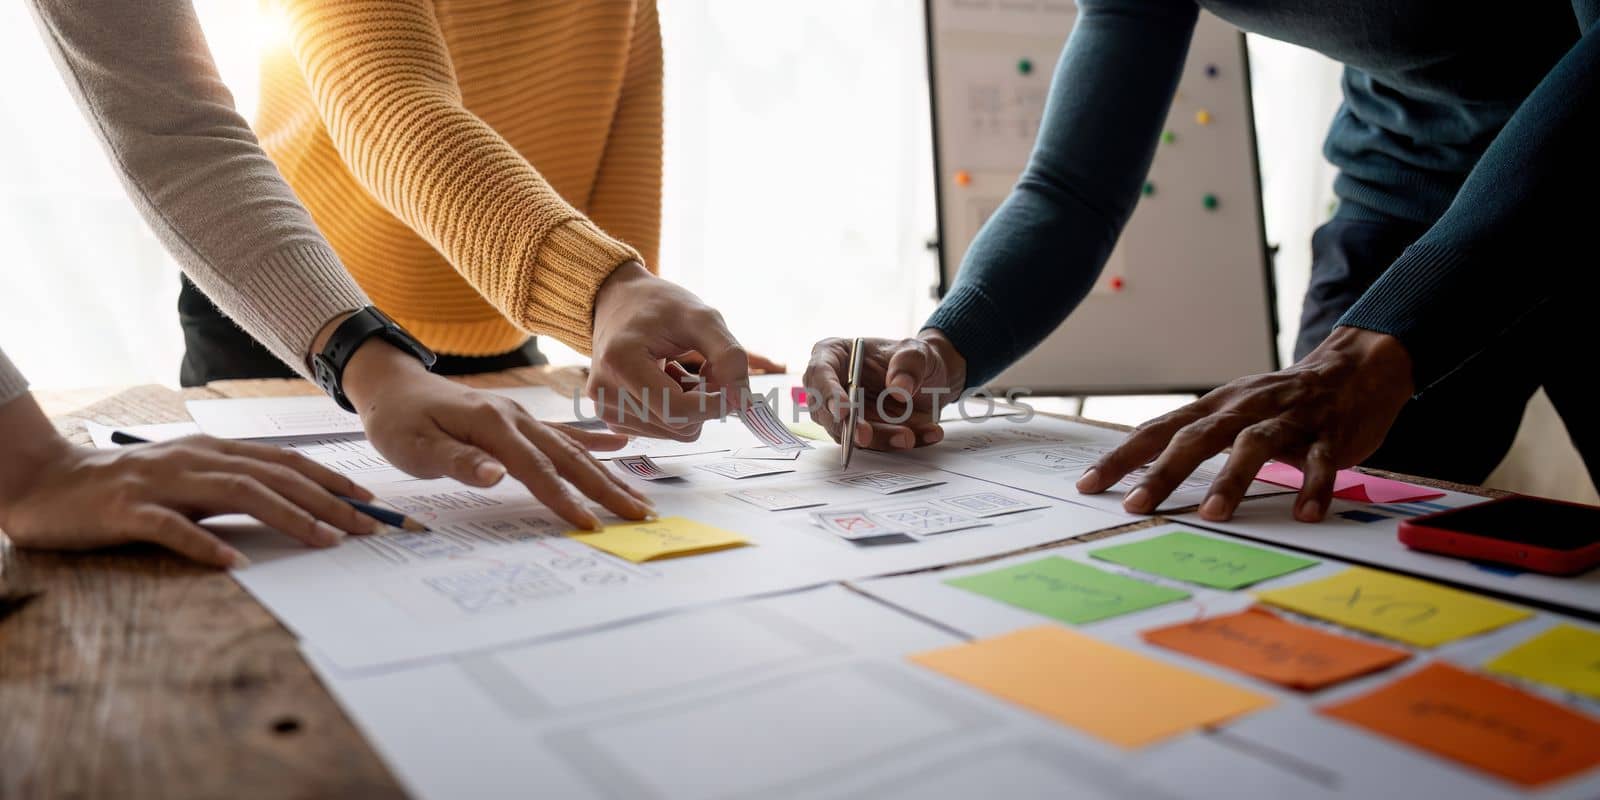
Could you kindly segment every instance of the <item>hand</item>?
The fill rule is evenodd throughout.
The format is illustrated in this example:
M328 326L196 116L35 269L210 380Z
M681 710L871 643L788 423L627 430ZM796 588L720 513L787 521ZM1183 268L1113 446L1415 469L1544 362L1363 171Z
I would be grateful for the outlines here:
M22 398L0 409L0 429L28 430L17 457L0 476L0 529L20 547L80 550L137 541L157 543L205 565L240 568L248 564L244 556L195 521L224 514L242 513L316 548L337 544L347 533L366 534L378 531L380 524L350 507L338 495L370 501L371 494L345 477L298 454L272 446L199 437L105 451L76 447L59 438L30 398Z
M475 487L493 486L509 473L550 509L576 527L593 530L601 522L569 485L624 519L641 520L654 513L646 499L595 460L587 450L614 450L626 445L626 437L540 422L510 399L470 388L427 372L415 358L375 338L362 345L347 363L343 381L346 393L360 415L370 441L394 466L420 478L446 476Z
M963 390L965 381L965 360L941 331L927 328L914 338L900 340L866 339L857 401L864 403L853 435L856 445L881 450L906 449L938 443L944 435L939 423L940 409ZM835 338L816 343L803 382L807 390L822 395L808 404L811 418L841 442L848 413L845 386L850 365L851 340Z
M749 358L727 327L721 315L687 290L655 276L635 262L619 266L599 289L595 300L593 361L586 391L596 402L598 413L613 430L633 435L694 441L705 421L724 416L729 406L742 402L748 392ZM693 351L705 357L698 382L672 361Z
M1296 502L1295 517L1303 522L1320 522L1329 507L1336 470L1359 464L1378 448L1413 390L1410 355L1395 337L1360 329L1340 327L1299 363L1278 372L1237 379L1182 408L1145 424L1080 478L1077 489L1090 494L1104 491L1133 470L1155 459L1141 483L1124 498L1124 508L1131 513L1150 513L1207 458L1232 445L1232 451L1200 509L1201 517L1219 522L1230 518L1259 469L1271 458L1300 468L1306 476Z
M760 374L782 374L787 372L786 365L771 358L750 351L747 355L749 373L753 375ZM674 359L681 365L691 372L697 373L705 368L705 357L697 351L692 351Z

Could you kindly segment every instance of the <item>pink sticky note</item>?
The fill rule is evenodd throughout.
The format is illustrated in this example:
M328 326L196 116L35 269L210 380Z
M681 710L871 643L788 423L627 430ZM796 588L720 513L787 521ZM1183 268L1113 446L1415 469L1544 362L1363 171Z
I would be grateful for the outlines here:
M805 387L799 386L793 386L791 389L791 397L793 402L802 410L808 409L810 402L810 397Z
M1367 503L1391 503L1421 500L1445 496L1440 491L1361 473L1351 470L1341 470L1336 475L1333 495L1338 498ZM1284 463L1268 462L1257 475L1258 480L1293 489L1299 489L1303 484L1304 477L1300 470Z

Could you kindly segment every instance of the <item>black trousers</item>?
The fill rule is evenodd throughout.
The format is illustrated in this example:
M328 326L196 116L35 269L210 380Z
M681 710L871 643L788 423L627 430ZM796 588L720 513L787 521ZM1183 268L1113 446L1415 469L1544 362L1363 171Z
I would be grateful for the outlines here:
M1470 484L1480 484L1502 460L1519 428L1529 397L1542 386L1560 415L1592 478L1600 485L1600 404L1584 396L1585 371L1575 355L1592 352L1598 338L1592 326L1580 324L1579 297L1547 303L1492 346L1406 404L1381 448L1365 464L1372 467ZM1313 237L1313 264L1294 355L1297 360L1311 351L1330 333L1340 317L1376 279L1427 228L1413 224L1336 218L1320 228ZM1506 280L1517 280L1515 264L1506 264Z
M229 319L185 276L181 280L178 310L186 347L180 370L180 384L185 387L198 386L216 380L296 377L296 373ZM522 347L503 354L487 356L466 356L440 355L432 371L445 375L462 375L496 371L518 367L544 365L548 361L539 350L535 338L530 338Z

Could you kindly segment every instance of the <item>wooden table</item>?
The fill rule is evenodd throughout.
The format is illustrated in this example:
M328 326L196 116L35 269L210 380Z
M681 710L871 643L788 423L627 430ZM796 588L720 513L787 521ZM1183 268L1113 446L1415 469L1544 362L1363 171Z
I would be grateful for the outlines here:
M231 798L396 797L403 791L301 658L294 637L224 572L196 566L155 547L132 546L85 554L20 551L0 539L0 593L40 591L29 604L0 621L0 797ZM311 385L298 381L225 382L181 393L153 385L126 390L54 419L65 436L87 445L83 420L122 425L188 420L182 402L188 399L315 394ZM479 386L551 385L566 391L580 386L584 377L578 369L527 368L466 379ZM1099 538L1166 522L1156 518L1078 538ZM77 394L41 398L47 408L61 408Z

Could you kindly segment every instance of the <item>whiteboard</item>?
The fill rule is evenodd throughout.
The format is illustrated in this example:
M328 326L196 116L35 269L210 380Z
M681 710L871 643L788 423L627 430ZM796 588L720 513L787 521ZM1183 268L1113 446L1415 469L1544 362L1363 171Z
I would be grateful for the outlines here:
M1247 59L1242 33L1202 11L1181 82L1140 201L1093 290L1071 316L1036 349L990 383L993 388L1025 387L1041 394L1133 394L1204 391L1238 377L1278 368L1272 275L1264 236ZM1028 161L1058 57L1077 15L1071 0L926 0L939 229L940 292L953 284L963 256L983 223L1004 200Z

